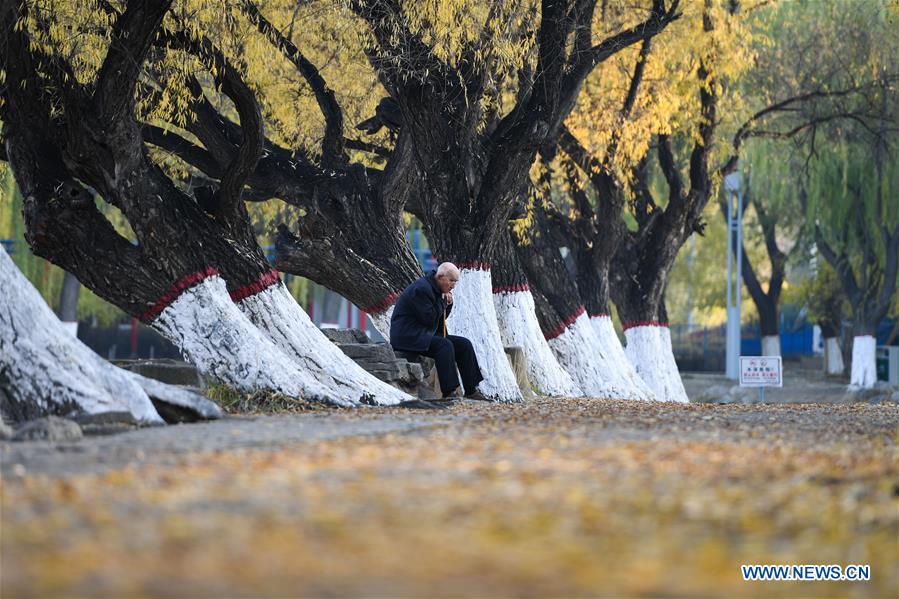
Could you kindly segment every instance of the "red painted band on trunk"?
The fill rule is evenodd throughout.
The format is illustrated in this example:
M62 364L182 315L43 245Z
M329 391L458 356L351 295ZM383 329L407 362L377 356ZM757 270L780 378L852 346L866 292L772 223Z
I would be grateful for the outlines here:
M639 327L644 326L651 326L668 328L668 323L659 321L636 321L634 322L625 323L621 326L625 331L631 328Z
M249 284L230 292L230 296L233 302L239 302L251 296L259 293L271 286L281 281L277 270L271 270L252 283Z
M583 314L587 311L582 304L574 313L567 317L561 325L551 332L544 334L545 339L548 341L559 336Z
M195 286L207 278L218 275L217 269L208 266L206 269L186 275L178 281L165 293L158 299L155 304L138 318L143 322L148 323L154 319L166 308L187 290Z
M377 314L386 310L395 303L400 295L400 292L392 292L387 296L374 304L363 308L363 311L370 314Z
M592 313L588 315L592 318L610 318L610 314L606 313Z
M460 270L464 269L471 270L480 270L489 271L491 267L489 263L477 261L467 262L460 263L456 265Z
M512 285L508 286L494 287L492 291L493 294L504 293L520 292L524 292L529 291L529 286L526 282L522 284Z

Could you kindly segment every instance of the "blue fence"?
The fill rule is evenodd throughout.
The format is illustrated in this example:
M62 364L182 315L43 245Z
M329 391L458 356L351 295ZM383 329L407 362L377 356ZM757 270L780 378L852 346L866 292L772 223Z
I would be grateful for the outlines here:
M725 365L726 343L726 326L690 329L685 325L672 324L670 328L674 353L679 367L687 371L722 371ZM804 321L801 325L791 328L782 328L780 335L782 357L787 359L813 355L815 350L814 345L814 326ZM761 355L761 338L760 327L757 323L744 326L741 332L741 354L749 356L754 355ZM886 345L896 324L896 320L888 320L881 323L877 330L877 345ZM899 344L899 338L891 340L893 345Z
M422 230L419 228L407 230L405 234L407 240L412 248L414 254L425 272L437 268L437 262L432 254Z
M791 331L781 331L780 335L781 351L782 356L788 358L814 354L814 327L807 322L803 326ZM741 338L741 355L761 355L761 335L760 330L757 326L743 327Z

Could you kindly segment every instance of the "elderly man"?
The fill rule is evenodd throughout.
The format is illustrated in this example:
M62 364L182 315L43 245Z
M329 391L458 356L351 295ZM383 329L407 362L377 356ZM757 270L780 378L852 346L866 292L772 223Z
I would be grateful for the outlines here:
M456 396L460 384L457 369L462 379L465 397L471 399L488 400L476 387L483 380L471 342L463 337L446 334L446 318L452 309L453 301L452 291L460 277L459 269L452 263L446 262L439 265L438 269L429 273L406 288L396 302L391 320L390 341L394 350L409 354L425 355L434 359L443 398L449 400Z

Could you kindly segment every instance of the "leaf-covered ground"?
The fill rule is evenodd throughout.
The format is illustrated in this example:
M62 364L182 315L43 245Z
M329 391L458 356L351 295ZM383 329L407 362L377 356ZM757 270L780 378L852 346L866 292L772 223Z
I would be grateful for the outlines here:
M756 406L667 405L594 400L543 399L516 406L465 404L440 413L388 410L393 418L427 425L403 431L267 444L263 449L181 450L177 461L146 459L89 474L47 475L21 467L4 468L2 496L2 597L105 596L259 597L412 596L815 596L895 597L899 532L899 406L893 404ZM739 569L741 564L871 564L871 582L744 582ZM337 424L383 417L385 410L328 413ZM205 424L177 427L185 439L203 437ZM298 418L322 419L321 412Z

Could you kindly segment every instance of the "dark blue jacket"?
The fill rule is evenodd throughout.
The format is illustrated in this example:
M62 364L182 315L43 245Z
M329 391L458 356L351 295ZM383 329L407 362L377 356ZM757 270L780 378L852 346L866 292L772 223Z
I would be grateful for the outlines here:
M432 271L408 286L401 294L395 305L391 320L390 335L390 342L394 350L412 352L423 352L427 350L434 334L443 335L444 313L448 316L452 307L446 303L435 281L436 271Z

